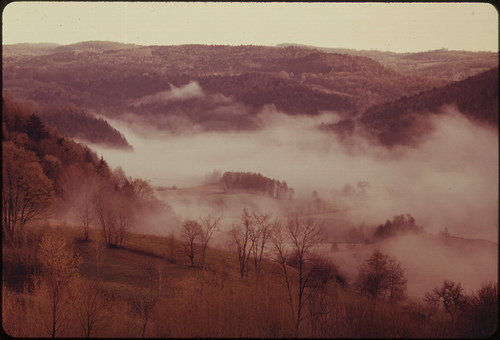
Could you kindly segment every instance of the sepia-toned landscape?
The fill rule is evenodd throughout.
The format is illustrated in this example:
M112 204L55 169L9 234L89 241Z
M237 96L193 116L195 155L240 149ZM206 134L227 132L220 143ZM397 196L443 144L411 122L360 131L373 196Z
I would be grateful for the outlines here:
M95 40L69 44L47 43L2 44L2 330L11 337L60 337L137 338L198 337L485 338L498 331L498 52L441 49L403 52L283 43L273 46L249 44L176 44L152 45Z

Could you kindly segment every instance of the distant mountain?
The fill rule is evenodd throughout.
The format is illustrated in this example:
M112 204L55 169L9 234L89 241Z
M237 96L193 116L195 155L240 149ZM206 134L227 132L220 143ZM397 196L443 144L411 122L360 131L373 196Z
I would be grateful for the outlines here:
M426 64L435 63L444 69L447 64L465 74L476 72L475 64L457 63L459 53L437 52L401 56L390 52L369 51L361 55L347 54L345 50L332 53L310 48L293 46L283 47L207 45L149 46L97 41L91 41L64 46L52 46L40 47L37 53L29 45L26 50L18 47L17 52L3 55L3 91L23 100L32 100L41 105L55 104L62 106L70 104L90 112L117 119L127 116L165 130L182 129L194 126L207 130L241 130L259 128L257 114L266 108L288 114L316 115L321 112L335 112L346 119L351 119L373 106L441 87L452 82L449 75L433 72L437 77L416 72L404 74L375 60L390 60L395 65L405 57L423 70ZM197 95L184 95L193 89ZM3 49L15 49L12 45L6 45Z
M61 53L77 51L80 52L96 52L113 51L120 50L138 48L143 46L135 44L127 44L109 41L88 41L67 45L58 46L54 49L54 53Z
M141 47L140 45L132 44L126 44L108 41L88 41L68 45L64 45L49 43L23 43L2 45L2 51L3 57L22 56L33 56L46 55L58 53L79 52L100 52L116 50L129 49Z
M45 43L39 43L35 44L31 43L20 43L18 44L12 44L2 45L2 55L5 59L5 57L19 56L24 55L22 56L39 55L45 55L53 53L55 47L61 46L59 44Z
M493 67L498 66L498 52L480 52L449 50L445 49L412 53L398 53L385 51L369 50L360 50L340 48L329 48L295 44L280 44L276 47L282 47L295 46L313 49L331 53L336 53L367 57L372 59L387 67L406 75L412 75L430 78L446 79L448 81L458 81L485 71Z

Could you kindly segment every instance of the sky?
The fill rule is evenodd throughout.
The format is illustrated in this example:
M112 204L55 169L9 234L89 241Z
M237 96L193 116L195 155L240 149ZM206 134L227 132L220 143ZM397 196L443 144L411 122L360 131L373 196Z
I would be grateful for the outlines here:
M495 7L486 3L343 3L321 2L288 3L274 2L267 3L235 2L97 2L31 2L12 2L5 7L2 14L2 32L3 44L28 43L46 43L69 44L85 41L96 40L151 45L209 44L236 45L259 45L274 46L281 43L294 43L314 46L402 52L415 52L439 49L478 51L498 51L498 13Z

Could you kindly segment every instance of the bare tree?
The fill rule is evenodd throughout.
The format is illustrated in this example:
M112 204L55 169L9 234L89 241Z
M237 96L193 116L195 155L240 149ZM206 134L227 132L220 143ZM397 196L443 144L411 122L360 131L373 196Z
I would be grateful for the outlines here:
M92 199L93 193L88 192L82 196L82 201L78 205L77 210L78 208L77 215L77 219L81 224L83 228L84 236L84 241L87 242L89 241L89 234L90 226L93 220L93 216L94 210L92 206Z
M403 298L407 287L407 280L404 275L404 270L401 265L394 257L390 257L376 249L373 254L358 267L358 275L356 279L356 284L359 290L374 298L388 296L391 300L395 300Z
M166 240L167 251L166 256L168 262L170 263L174 263L176 262L176 258L177 248L175 236L173 232L172 232L167 235Z
M133 303L136 310L139 314L141 318L142 332L142 337L145 338L147 330L148 323L153 312L153 311L161 298L164 284L164 276L161 264L157 262L149 262L146 267L146 276L144 277L137 278L137 290L134 291Z
M98 190L96 190L93 198L96 216L103 233L106 244L112 247L122 246L127 232L133 220L134 216L133 208L128 197L125 197L115 192L114 189L108 184L104 183Z
M100 226L102 230L105 241L108 246L116 246L114 235L115 235L117 227L116 214L112 205L105 197L99 197L94 201L95 205L96 213Z
M83 279L75 280L75 281L71 291L71 301L73 309L86 338L91 337L93 333L103 327L111 314L110 305L110 299L108 295L104 290L100 283L90 282Z
M26 223L44 214L53 203L55 198L55 194L52 181L44 174L41 166L38 162L36 157L33 153L18 147L11 142L4 142L2 145L2 223L4 236L11 238L18 227L21 230Z
M380 252L377 248L372 255L360 265L358 269L357 284L359 289L364 292L373 297L378 297L385 293L389 286L387 278L388 276L388 262L389 256Z
M205 264L205 260L206 250L208 245L212 238L214 233L218 230L222 219L222 217L215 217L210 214L206 214L208 215L199 218L200 222L200 241L202 249L202 260L201 265L203 268Z
M295 335L298 336L300 324L303 318L302 313L303 304L305 299L306 289L313 273L315 269L315 258L313 248L325 240L323 231L314 222L312 218L302 218L295 214L289 216L283 229L279 223L274 227L272 241L276 255L276 260L280 265L288 292L292 314L296 316L295 323ZM292 283L292 272L286 268L288 263L296 268L298 277L298 291L296 296L297 306L297 312L294 311Z
M309 279L314 269L314 267L308 266L308 262L311 258L312 252L312 248L325 240L323 232L314 222L312 218L306 218L302 219L297 215L290 215L286 224L286 231L291 242L293 251L298 260L299 280L298 308L297 313L296 330L297 334L301 320L301 313L303 300L306 287Z
M463 315L466 310L467 304L467 298L461 285L449 280L445 280L441 287L435 287L432 291L425 294L425 302L430 305L436 307L442 306L449 315L450 315L451 319L449 330L452 337L454 336L455 332L456 321Z
M240 274L242 279L248 278L248 269L249 259L251 254L252 244L252 230L254 221L252 215L244 208L241 218L242 222L242 226L235 226L231 229L230 234L235 245L238 256Z
M67 247L65 237L50 233L43 236L40 245L39 259L43 269L42 277L37 279L38 283L38 287L44 286L48 293L50 304L49 322L46 326L52 337L56 336L61 324L67 304L66 302L67 294L67 288L71 282L78 274L79 257L74 254L72 250Z
M272 228L271 227L272 225L270 221L272 215L270 213L266 214L257 214L253 213L254 227L250 230L252 231L251 238L251 249L254 259L254 263L257 280L259 279L261 271L261 265L264 254L265 249L271 235Z
M467 319L469 323L467 332L464 337L477 338L487 338L492 336L498 328L498 282L487 282L482 284L480 288L470 297L468 306Z
M189 257L192 268L194 265L194 258L196 251L196 246L195 242L198 238L200 234L201 226L197 221L188 219L182 223L181 235L188 243L188 248L184 253Z
M129 202L126 197L118 197L117 200L117 214L116 212L117 226L116 243L118 246L122 246L127 232L134 220L133 208Z
M388 290L389 296L391 300L400 299L404 296L407 286L407 280L404 275L404 270L401 266L401 263L397 262L396 258L392 257L393 258L389 258L387 265L387 276Z
M272 230L270 238L271 243L273 247L274 255L274 259L279 265L284 282L285 287L288 295L288 302L291 309L292 315L295 315L295 310L293 300L293 295L291 278L289 274L289 269L287 263L290 257L291 252L287 245L287 239L285 233L283 224L279 221L275 221L272 226Z

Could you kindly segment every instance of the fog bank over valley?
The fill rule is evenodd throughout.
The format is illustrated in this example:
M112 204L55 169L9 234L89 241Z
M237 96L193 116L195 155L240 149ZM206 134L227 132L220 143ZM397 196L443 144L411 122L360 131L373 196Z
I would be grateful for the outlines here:
M476 125L450 107L445 114L431 116L433 131L425 136L419 146L414 148L397 146L390 149L371 144L358 133L341 141L333 134L321 132L317 128L322 123L332 123L339 119L333 112L315 116L289 116L274 112L267 108L259 116L263 129L246 132L206 132L173 134L142 125L109 119L110 124L122 132L133 147L133 151L119 151L95 145L90 146L104 157L112 168L121 166L128 176L148 179L153 186L185 188L203 184L204 178L215 169L222 171L254 172L286 182L295 192L294 200L310 200L314 190L322 200L342 213L342 218L354 224L379 225L396 214L410 213L427 232L436 233L446 227L452 235L469 238L482 238L498 242L498 132L494 129ZM191 202L187 205L168 198L168 192L165 199L181 217L198 217L199 213ZM199 199L197 204L202 211L209 211L210 207L205 199Z

